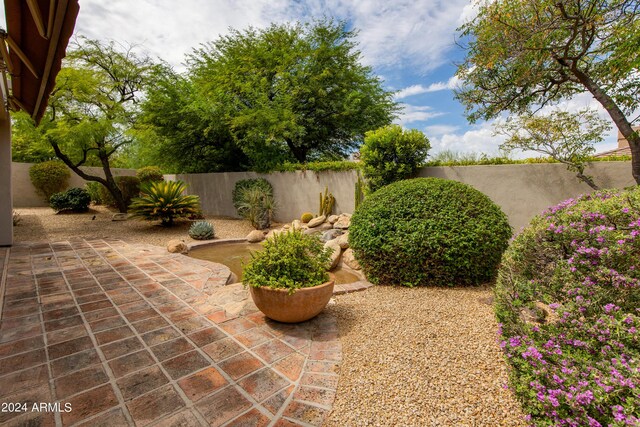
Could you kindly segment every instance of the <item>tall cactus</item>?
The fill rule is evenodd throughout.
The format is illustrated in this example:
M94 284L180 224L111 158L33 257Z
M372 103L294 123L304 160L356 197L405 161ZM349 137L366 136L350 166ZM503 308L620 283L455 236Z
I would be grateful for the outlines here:
M328 216L332 213L335 201L333 194L328 192L328 187L325 187L324 195L320 191L319 203L320 201L319 212L319 216L323 215Z
M357 176L357 180L355 184L355 209L357 209L364 199L364 194L365 184L361 177L360 173L358 172Z

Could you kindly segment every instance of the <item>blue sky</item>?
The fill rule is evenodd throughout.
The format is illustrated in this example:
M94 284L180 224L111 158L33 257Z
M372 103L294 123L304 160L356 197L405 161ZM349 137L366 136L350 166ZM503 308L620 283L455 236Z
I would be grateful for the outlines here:
M346 21L359 32L357 39L364 63L373 67L374 72L383 79L386 88L398 92L396 100L403 105L404 109L397 122L408 128L415 128L424 132L430 139L433 153L444 150L496 154L501 140L493 135L491 121L470 125L464 116L464 109L453 97L452 88L459 83L454 77L456 63L462 60L464 52L456 43L456 28L474 15L470 0L180 0L80 0L80 12L76 26L76 33L92 38L138 44L151 55L160 57L183 71L184 56L200 44L227 33L229 28L264 27L272 22L307 21L315 18L330 17ZM584 94L564 103L561 107L566 110L576 110L588 106L600 108L589 94ZM616 132L612 130L605 141L597 146L597 152L616 148ZM602 117L608 119L607 115L600 109ZM0 8L4 16L3 3Z

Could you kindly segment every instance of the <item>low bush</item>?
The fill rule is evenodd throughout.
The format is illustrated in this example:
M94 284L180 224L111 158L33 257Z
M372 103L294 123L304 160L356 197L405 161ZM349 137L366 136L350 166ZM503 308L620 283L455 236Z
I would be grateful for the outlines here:
M132 216L147 220L160 220L163 226L169 226L173 225L175 219L189 216L200 212L199 197L194 195L184 195L183 193L186 189L186 185L180 181L151 181L142 185L141 192L141 196L133 199L129 207L129 210Z
M123 176L115 176L114 179L123 196L126 206L130 205L132 199L140 195L140 189L141 183L137 176ZM104 185L100 185L99 190L99 197L104 205L115 206L115 201L109 190Z
M79 188L72 188L67 191L53 194L50 198L50 205L56 212L67 211L82 212L88 210L91 200L89 193L85 189Z
M163 181L164 177L160 168L156 166L147 166L136 170L136 176L141 184L150 181Z
M317 236L307 235L298 230L291 230L284 233L278 233L264 241L264 250L251 253L251 260L244 266L243 277L243 284L258 287L283 288L293 292L299 288L321 285L329 280L327 269L329 262L330 249L325 249L323 244Z
M501 322L501 345L511 366L510 383L535 426L611 426L640 425L640 259L640 190L636 187L630 190L603 191L565 201L536 217L513 241L504 255L495 290L497 319Z
M29 174L32 184L40 195L44 197L45 201L48 203L51 196L56 193L62 192L67 188L70 176L70 171L64 163L56 160L52 160L32 165L29 170Z
M91 198L91 202L97 205L101 205L104 204L101 194L102 193L101 189L104 186L100 183L95 181L88 181L85 185L85 189L89 194Z
M511 236L511 228L504 213L487 196L465 184L437 178L420 178L397 182L378 190L366 198L354 213L351 219L349 238L350 245L370 281L379 284L414 286L419 285L470 285L486 282L494 278L498 264Z

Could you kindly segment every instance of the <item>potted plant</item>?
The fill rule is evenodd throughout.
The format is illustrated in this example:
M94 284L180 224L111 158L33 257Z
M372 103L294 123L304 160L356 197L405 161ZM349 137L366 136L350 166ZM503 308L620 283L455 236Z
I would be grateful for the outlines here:
M287 323L295 323L309 320L320 313L333 295L334 282L329 280L327 271L331 249L325 249L320 239L315 236L307 235L298 230L291 230L284 233L278 233L264 241L264 250L253 253L250 261L244 266L243 283L248 286L255 305L268 317L274 320Z

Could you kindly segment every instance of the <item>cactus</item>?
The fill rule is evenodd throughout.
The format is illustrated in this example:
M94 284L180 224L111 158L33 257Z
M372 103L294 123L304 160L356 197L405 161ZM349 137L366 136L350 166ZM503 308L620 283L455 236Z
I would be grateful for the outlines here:
M300 219L302 223L308 223L314 217L312 213L308 212L306 212L302 214Z
M328 216L332 213L335 200L333 194L328 192L328 188L326 186L325 189L324 196L321 191L319 200L320 202L319 216L323 215Z
M206 240L214 238L214 228L212 224L206 221L197 221L192 224L188 232L190 237L196 240Z
M364 194L365 184L361 177L360 173L358 173L357 178L357 180L355 184L355 209L357 209L359 205L363 202L364 198Z

